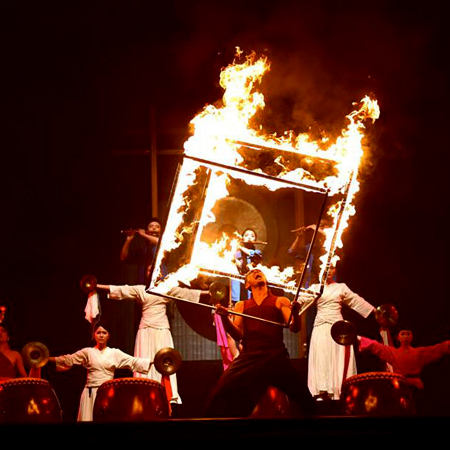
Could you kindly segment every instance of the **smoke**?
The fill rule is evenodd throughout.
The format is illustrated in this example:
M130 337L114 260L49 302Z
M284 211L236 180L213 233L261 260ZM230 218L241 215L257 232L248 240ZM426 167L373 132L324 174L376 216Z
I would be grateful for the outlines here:
M193 99L198 98L196 106L201 109L205 103L215 103L223 93L218 85L220 70L233 62L237 45L246 55L253 51L259 56L266 55L271 65L271 71L264 76L261 86L266 102L266 107L258 120L266 132L280 134L291 129L298 133L308 132L316 136L327 135L336 137L345 126L345 116L352 111L353 102L358 102L366 95L372 95L384 104L388 103L394 95L409 97L417 87L417 69L428 38L426 26L419 27L411 18L388 4L366 5L351 2L345 5L324 1L309 3L286 1L267 4L258 2L230 2L226 5L215 6L207 2L198 1L179 11L185 27L180 34L180 40L174 43L172 56L180 81Z

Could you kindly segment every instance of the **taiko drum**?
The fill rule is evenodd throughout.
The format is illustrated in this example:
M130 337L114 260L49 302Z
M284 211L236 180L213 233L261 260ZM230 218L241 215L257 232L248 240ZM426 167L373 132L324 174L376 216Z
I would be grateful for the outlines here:
M96 399L94 404L93 417L93 422L125 422L148 421L167 418L169 417L169 407L165 389L162 384L154 380L143 378L137 378L129 377L115 379L104 382L98 389Z
M276 388L269 386L264 394L259 401L257 405L254 409L251 415L253 417L266 417L289 416L291 415L291 410L288 398L283 392Z
M57 423L62 421L62 413L59 401L49 382L43 379L37 378L17 378L0 382L0 423Z
M344 380L342 387L341 400L344 413L348 415L362 415L383 416L412 415L415 411L412 390L405 377L391 372L369 372L352 376Z

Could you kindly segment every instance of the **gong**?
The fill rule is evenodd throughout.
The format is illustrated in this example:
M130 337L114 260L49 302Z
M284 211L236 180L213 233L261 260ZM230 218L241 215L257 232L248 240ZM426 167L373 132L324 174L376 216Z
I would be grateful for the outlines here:
M204 227L202 234L202 240L211 243L217 241L222 237L222 233L228 234L231 238L236 237L235 232L242 234L246 228L253 228L256 232L258 241L267 241L267 230L266 225L262 216L255 206L245 200L235 197L227 197L217 201L213 209L215 217L215 221Z

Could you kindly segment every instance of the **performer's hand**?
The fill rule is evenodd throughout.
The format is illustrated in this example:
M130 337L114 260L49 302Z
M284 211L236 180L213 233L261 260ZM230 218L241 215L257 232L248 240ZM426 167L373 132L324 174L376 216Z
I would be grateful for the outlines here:
M126 236L126 240L131 240L134 236L136 232L135 230L126 230L125 232Z
M297 233L295 234L299 236L309 228L309 226L303 226L296 229L290 231L295 233Z
M298 301L294 301L292 302L291 303L291 309L292 315L297 315L299 313L301 306L301 305Z
M229 314L228 310L223 306L221 304L217 304L215 305L216 309L215 313L221 316L227 317Z

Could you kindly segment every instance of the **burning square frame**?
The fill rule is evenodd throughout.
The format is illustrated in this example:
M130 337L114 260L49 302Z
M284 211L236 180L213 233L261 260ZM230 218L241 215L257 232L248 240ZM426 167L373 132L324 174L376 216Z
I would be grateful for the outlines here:
M282 264L265 261L259 266L266 275L270 287L293 299L300 295L315 298L323 291L327 273L336 251L339 225L344 213L350 180L342 187L334 204L340 205L333 217L326 243L319 243L319 227L328 213L330 192L321 181L334 170L334 161L283 151L283 164L298 167L320 167L318 179L295 181L283 178L274 168L281 167L276 160L280 154L280 149L240 142L234 142L243 158L238 164L226 164L222 162L185 155L177 170L172 189L166 223L157 248L147 292L169 297L173 287L180 286L195 288L214 281L243 280L245 276L239 273L233 257L243 227L258 224L258 201L247 201L252 192L263 203L274 206L272 223L285 221L303 229L308 216L315 227L308 240L304 238L302 255L293 255L283 251ZM301 197L303 211L301 223L293 223L287 207L283 217L280 196L286 205ZM264 217L259 217L261 236L260 246L270 244L270 229L270 224L264 228ZM286 224L277 232L287 234L293 240L292 230L286 230ZM231 212L232 217L227 224L223 218ZM283 247L278 239L273 245L279 249Z

